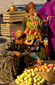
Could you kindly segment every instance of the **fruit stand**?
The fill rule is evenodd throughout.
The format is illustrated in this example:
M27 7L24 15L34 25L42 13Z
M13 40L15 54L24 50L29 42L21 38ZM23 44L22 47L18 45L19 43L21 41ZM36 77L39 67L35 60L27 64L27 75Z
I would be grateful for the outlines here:
M26 68L20 76L19 74L15 80L16 85L48 85L47 83L49 83L49 85L50 85L51 84L52 85L52 83L55 83L55 61L52 61L48 60L50 61L45 60L43 61L42 59L42 64L43 65L39 66L37 64L33 66Z

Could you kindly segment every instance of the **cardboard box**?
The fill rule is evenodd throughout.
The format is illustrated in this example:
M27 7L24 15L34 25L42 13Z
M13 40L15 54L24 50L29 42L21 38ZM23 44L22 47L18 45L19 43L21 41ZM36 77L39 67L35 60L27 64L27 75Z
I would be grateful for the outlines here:
M51 71L49 72L37 72L38 74L42 76L42 78L44 78L47 82L51 84L54 83L55 83L55 71ZM43 63L41 64L47 63L51 63L55 64L55 61L48 60L50 61L45 60L41 62ZM31 67L26 68L26 70L31 69L33 69L38 66L37 64Z

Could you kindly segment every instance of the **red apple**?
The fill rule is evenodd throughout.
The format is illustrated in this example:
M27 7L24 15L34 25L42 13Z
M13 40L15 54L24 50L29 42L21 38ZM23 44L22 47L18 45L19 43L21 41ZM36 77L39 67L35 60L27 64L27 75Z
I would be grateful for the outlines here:
M44 66L47 66L49 64L45 63Z
M54 66L55 68L55 63Z
M53 70L53 67L51 66L48 68L51 70Z
M39 69L39 72L43 71L41 70L43 69Z
M41 69L42 66L38 66L38 69Z
M55 69L55 67L53 67L53 72Z

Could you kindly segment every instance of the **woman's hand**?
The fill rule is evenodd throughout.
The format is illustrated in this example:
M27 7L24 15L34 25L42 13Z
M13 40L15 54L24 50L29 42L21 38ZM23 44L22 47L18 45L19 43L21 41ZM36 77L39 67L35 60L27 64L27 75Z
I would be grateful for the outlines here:
M22 53L15 51L15 55L19 57L22 57Z
M41 61L39 57L37 57L38 62L37 60L39 66L40 64L41 66Z
M39 18L36 12L34 12L34 17L36 17L38 19Z

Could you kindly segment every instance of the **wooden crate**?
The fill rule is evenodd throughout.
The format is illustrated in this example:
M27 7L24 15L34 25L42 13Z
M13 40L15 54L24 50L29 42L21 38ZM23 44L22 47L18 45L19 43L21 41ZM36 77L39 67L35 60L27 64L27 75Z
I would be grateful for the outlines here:
M16 30L20 28L21 30L22 26L22 23L16 24L10 24L6 23L8 24L1 24L1 35L7 36L11 36L11 32L12 30Z
M26 14L26 12L24 11L16 11L12 12L4 12L3 15L3 22L14 22L23 21L23 19Z

